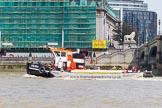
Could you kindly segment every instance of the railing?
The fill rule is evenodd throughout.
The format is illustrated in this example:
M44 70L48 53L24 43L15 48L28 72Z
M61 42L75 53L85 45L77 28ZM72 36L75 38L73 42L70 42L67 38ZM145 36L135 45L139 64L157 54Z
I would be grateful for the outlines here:
M26 65L27 61L28 61L28 57L1 57L0 60L0 65ZM52 63L50 62L54 59L50 57L34 57L33 56L32 61L35 62L50 63Z

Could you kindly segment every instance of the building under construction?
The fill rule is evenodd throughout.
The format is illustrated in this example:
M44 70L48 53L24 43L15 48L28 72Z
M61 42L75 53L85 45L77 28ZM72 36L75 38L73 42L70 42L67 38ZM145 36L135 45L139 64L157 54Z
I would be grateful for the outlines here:
M43 46L50 45L50 46L70 48L92 48L92 40L96 40L98 36L99 37L103 37L103 39L108 39L103 36L96 35L97 21L96 22L97 16L96 11L98 7L104 8L104 2L99 0L100 1L88 0L0 0L0 22L1 40L2 48L19 49L41 48ZM114 26L116 24L116 20L113 19ZM115 17L113 15L110 14L111 17ZM111 10L106 10L109 11Z

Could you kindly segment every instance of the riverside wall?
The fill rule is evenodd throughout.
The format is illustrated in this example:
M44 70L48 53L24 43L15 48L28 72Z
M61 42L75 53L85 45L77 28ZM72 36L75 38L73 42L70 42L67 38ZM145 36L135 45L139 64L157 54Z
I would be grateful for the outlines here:
M113 69L116 69L116 67L123 69L127 68L131 65L134 65L136 62L136 58L135 49L128 49L130 50L115 51L111 52L108 54L102 54L98 56L95 58L86 58L85 61L86 66L90 66L94 65L100 67L113 67ZM28 57L1 57L0 60L0 72L7 71L26 71L26 64L28 60ZM50 64L53 59L52 57L33 57L32 60L34 62L38 62Z
M9 71L16 71L18 72L21 71L19 72L26 71L26 64L28 60L28 57L1 57L0 60L0 72ZM33 62L37 63L35 62L47 63L51 63L52 58L46 57L34 57L32 58Z

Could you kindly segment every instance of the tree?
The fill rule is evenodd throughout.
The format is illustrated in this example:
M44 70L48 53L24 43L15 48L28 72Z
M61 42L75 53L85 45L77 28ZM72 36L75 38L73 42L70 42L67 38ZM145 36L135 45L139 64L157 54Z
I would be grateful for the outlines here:
M118 41L120 45L121 44L122 44L124 40L124 36L127 35L131 34L133 31L137 31L133 29L134 28L130 26L125 23L123 23L122 27L122 31L119 29L115 31L117 33L113 36L113 40ZM137 34L137 32L135 37L136 43L137 41L137 36L138 38Z

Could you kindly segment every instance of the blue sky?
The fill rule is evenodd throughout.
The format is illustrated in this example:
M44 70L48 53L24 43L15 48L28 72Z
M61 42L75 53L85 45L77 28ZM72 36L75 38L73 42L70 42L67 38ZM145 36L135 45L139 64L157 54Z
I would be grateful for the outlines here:
M145 3L148 3L148 10L151 11L157 12L158 17L158 21L160 18L161 22L161 29L160 30L162 34L162 0L144 0ZM159 26L157 27L159 28ZM159 29L157 30L159 31Z

